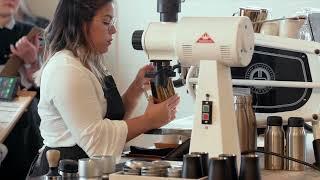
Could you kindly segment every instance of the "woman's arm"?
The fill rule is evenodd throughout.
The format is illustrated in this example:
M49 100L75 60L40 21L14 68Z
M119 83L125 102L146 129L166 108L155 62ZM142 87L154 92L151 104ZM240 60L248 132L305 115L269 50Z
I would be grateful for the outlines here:
M176 106L180 103L180 98L176 95L174 95L162 103L156 104L153 103L152 99L150 99L146 110L144 114L143 115L132 119L126 120L127 126L128 126L128 130L127 141L128 141L149 130L161 127L165 125L174 119L175 119L176 110Z
M100 99L104 95L97 93L96 87L100 86L99 82L78 68L70 65L66 65L62 67L51 67L51 70L44 72L42 79L42 84L44 87L46 92L46 96L50 98L61 116L77 144L90 156L96 155L109 154L120 155L124 146L125 142L151 129L158 128L166 124L175 118L176 108L179 102L179 97L176 95L159 104L153 104L151 99L144 114L141 116L123 121L112 121L108 119L104 119L101 112L104 107L99 103Z
M95 79L93 75L82 69L73 64L56 65L58 66L47 65L42 75L41 82L41 90L46 94L45 96L59 113L63 119L63 123L71 134L74 141L91 157L95 155L102 155L111 154L120 157L127 138L128 129L127 124L123 121L112 121L108 119L103 119L106 106L105 107L101 101L103 97L103 92L98 91L101 87L100 83ZM49 61L60 61L62 57L57 57L57 59L52 59Z
M15 45L16 46L10 45L10 49L13 55L15 55L22 59L24 63L24 70L20 70L20 72L25 78L28 82L25 82L25 84L29 84L27 86L34 84L33 73L34 73L39 70L40 67L38 57L39 50L40 44L39 35L35 35L30 42L27 37L28 36L24 36L17 41Z
M143 87L147 84L149 84L150 79L144 77L146 72L149 72L153 70L154 69L152 65L150 64L141 68L138 73L135 79L131 84L127 90L125 92L122 97L122 100L124 104L126 112L125 115L124 119L128 119L131 115L135 107L137 106L139 98L140 98L144 90L143 91Z

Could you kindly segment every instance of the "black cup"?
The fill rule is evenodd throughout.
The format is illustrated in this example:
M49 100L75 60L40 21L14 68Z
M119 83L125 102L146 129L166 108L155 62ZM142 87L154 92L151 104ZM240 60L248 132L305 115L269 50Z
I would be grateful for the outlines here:
M182 178L191 178L195 179L203 177L203 172L201 162L201 156L199 155L192 154L188 154L183 156L183 161L182 174Z
M209 157L208 153L204 152L193 152L190 154L194 154L202 156L201 157L201 162L203 171L203 175L206 176L208 176L208 169L209 161Z
M238 180L238 176L237 163L237 158L235 154L220 154L219 157L223 157L227 158L226 165L226 170L227 176L226 180Z
M208 179L211 180L227 180L226 168L227 158L223 157L219 157L215 158L210 158L209 162L209 166Z
M259 158L257 155L253 154L248 154L250 155L244 155L241 157L241 161L240 174L239 180L261 180L260 168L259 163Z

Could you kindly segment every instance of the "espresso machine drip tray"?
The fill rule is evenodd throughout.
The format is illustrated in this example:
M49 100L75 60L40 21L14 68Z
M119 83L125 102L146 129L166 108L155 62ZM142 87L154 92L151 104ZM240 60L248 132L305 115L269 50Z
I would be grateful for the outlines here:
M255 50L252 61L247 67L237 68L232 68L231 70L233 79L257 80L276 81L287 81L308 82L312 82L312 79L307 54L300 52L261 46L255 46ZM273 113L297 110L303 106L309 99L312 93L312 89L277 87L254 87L250 87L253 98L253 107L256 113Z

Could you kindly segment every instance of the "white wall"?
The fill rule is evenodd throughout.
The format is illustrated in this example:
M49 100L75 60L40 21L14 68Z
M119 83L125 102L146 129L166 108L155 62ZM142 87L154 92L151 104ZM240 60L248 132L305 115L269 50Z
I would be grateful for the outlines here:
M51 19L52 18L56 7L59 1L60 0L21 0L21 2L25 2L28 9L31 11L32 15L37 16L39 16L44 18Z
M115 48L109 53L116 59L108 58L108 63L111 63L120 91L123 92L128 86L135 76L135 75L139 68L148 62L145 53L133 50L131 43L131 38L133 30L144 29L150 21L159 21L159 13L157 13L157 0L116 0L117 4L118 22L117 21L118 31L116 38ZM252 0L248 1L242 0L185 0L182 6L179 18L183 16L230 16L237 11L239 7L261 7L269 9L273 18L293 15L304 7L320 8L320 0ZM181 118L187 116L192 115L193 111L193 103L190 96L186 94L186 91L184 87L176 90L181 97L181 101L177 118ZM146 105L146 101L143 96L140 102L140 104L135 113L136 114L143 113Z

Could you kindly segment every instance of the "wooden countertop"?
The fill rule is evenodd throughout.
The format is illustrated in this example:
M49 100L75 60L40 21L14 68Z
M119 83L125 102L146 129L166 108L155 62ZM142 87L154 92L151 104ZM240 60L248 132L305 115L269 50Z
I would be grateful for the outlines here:
M3 143L6 138L12 130L22 115L26 110L26 109L29 105L36 94L36 92L30 91L19 91L17 96L14 100L9 102L1 101L0 102L0 143Z

